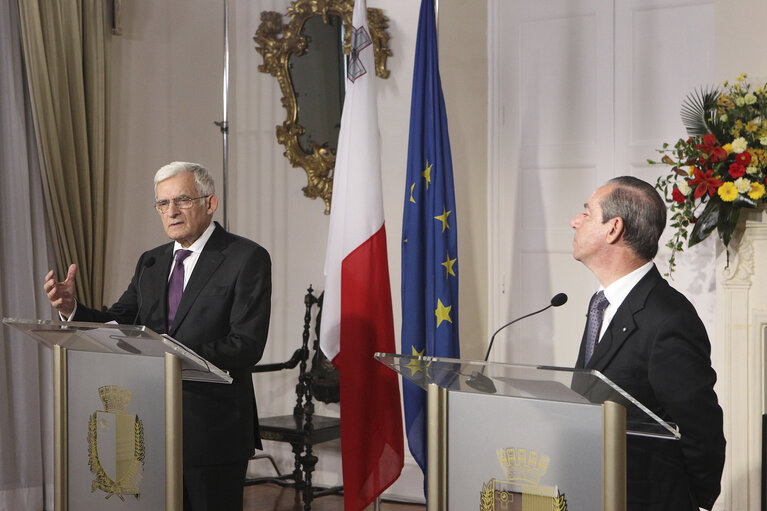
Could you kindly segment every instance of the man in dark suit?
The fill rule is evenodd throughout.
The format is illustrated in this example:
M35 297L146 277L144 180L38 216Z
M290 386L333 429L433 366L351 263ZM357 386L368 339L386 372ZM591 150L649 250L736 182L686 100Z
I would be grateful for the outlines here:
M140 256L133 279L118 301L105 313L74 301L76 265L71 265L65 281L56 283L52 270L46 277L45 289L52 304L64 319L94 322L114 321L125 324L144 324L156 332L169 334L217 366L229 372L233 379L232 385L184 381L183 386L183 433L184 511L242 511L243 485L248 459L261 444L258 434L255 397L249 368L261 358L266 342L270 317L271 263L267 251L256 243L227 232L211 219L218 205L213 180L204 167L192 163L174 162L160 169L155 176L155 204L166 232L173 242L150 250Z
M598 370L663 419L679 426L681 441L629 436L627 443L627 498L629 511L684 511L711 509L719 493L725 454L722 411L713 388L716 378L710 359L710 344L704 326L691 303L663 279L652 261L657 252L659 239L666 222L666 206L656 190L648 183L632 177L619 177L598 188L570 224L575 230L572 254L595 274L603 294L592 298L590 309L604 297L601 318L588 322L581 345L576 367ZM593 343L589 347L589 330L593 331Z

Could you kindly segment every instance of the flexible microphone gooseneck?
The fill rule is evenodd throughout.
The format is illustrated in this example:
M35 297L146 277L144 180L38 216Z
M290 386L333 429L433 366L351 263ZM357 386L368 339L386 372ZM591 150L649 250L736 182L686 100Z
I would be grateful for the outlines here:
M551 299L550 304L541 309L517 318L505 324L499 328L492 334L484 359L485 363L488 360L496 335L502 330L521 320L540 313L552 307L558 307L565 304L569 297L564 293L559 293ZM491 379L484 375L485 367L484 365L481 371L474 371L471 376L467 378L466 383L473 388L488 393L495 393L496 389Z
M154 265L156 261L155 257L149 256L143 263L137 281L138 305L136 314L132 323L130 324L135 325L138 320L140 313L142 302L142 295L140 286L144 271Z
M515 319L505 324L496 330L492 335L484 360L485 362L488 360L495 337L500 331L523 319L540 313L552 307L558 307L566 303L568 299L567 295L564 293L559 293L552 298L549 305L541 309Z

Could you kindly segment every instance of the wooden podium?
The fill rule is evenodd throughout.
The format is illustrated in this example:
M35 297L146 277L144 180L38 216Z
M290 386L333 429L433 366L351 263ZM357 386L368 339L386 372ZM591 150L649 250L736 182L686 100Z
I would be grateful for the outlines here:
M181 511L183 507L182 466L182 379L231 384L231 377L174 339L158 334L143 326L16 319L6 318L2 322L21 331L41 344L54 350L54 506L57 511L106 510L151 510Z
M676 426L665 422L597 371L555 367L519 365L377 353L377 359L403 376L403 385L417 385L426 391L426 411L415 421L427 425L427 510L477 510L626 511L626 435L648 436L674 442L681 437Z

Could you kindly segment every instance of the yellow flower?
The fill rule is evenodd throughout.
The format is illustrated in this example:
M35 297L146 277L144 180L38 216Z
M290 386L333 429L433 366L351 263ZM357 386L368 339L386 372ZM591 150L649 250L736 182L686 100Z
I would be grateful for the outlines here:
M727 202L731 202L735 200L738 195L738 191L735 185L731 182L725 182L718 188L717 192L722 201Z
M733 149L732 150L732 146L731 142L726 144L721 147L726 151L728 155L732 153Z
M739 83L743 81L747 78L747 74L746 73L742 73L736 77L736 81Z
M731 98L725 95L721 95L717 100L717 104L720 109L725 111L728 110L732 110L735 106L735 105Z
M752 122L749 122L746 126L746 128L745 128L747 132L752 133L756 132L759 128L760 127L756 124Z
M693 176L694 172L694 171L696 167L690 164L688 174L689 176Z
M765 193L765 186L762 184L757 182L753 182L751 186L751 190L749 191L748 196L753 199L756 200L760 199Z

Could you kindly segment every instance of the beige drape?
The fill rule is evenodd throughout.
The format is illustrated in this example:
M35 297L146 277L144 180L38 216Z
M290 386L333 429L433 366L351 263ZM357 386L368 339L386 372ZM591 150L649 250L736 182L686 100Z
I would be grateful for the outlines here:
M105 255L105 229L107 224L106 169L108 160L107 147L107 94L109 31L109 13L106 0L18 0L24 56L35 130L43 177L43 193L55 248L58 277L64 279L69 263L78 263L77 288L78 299L89 306L102 307Z

